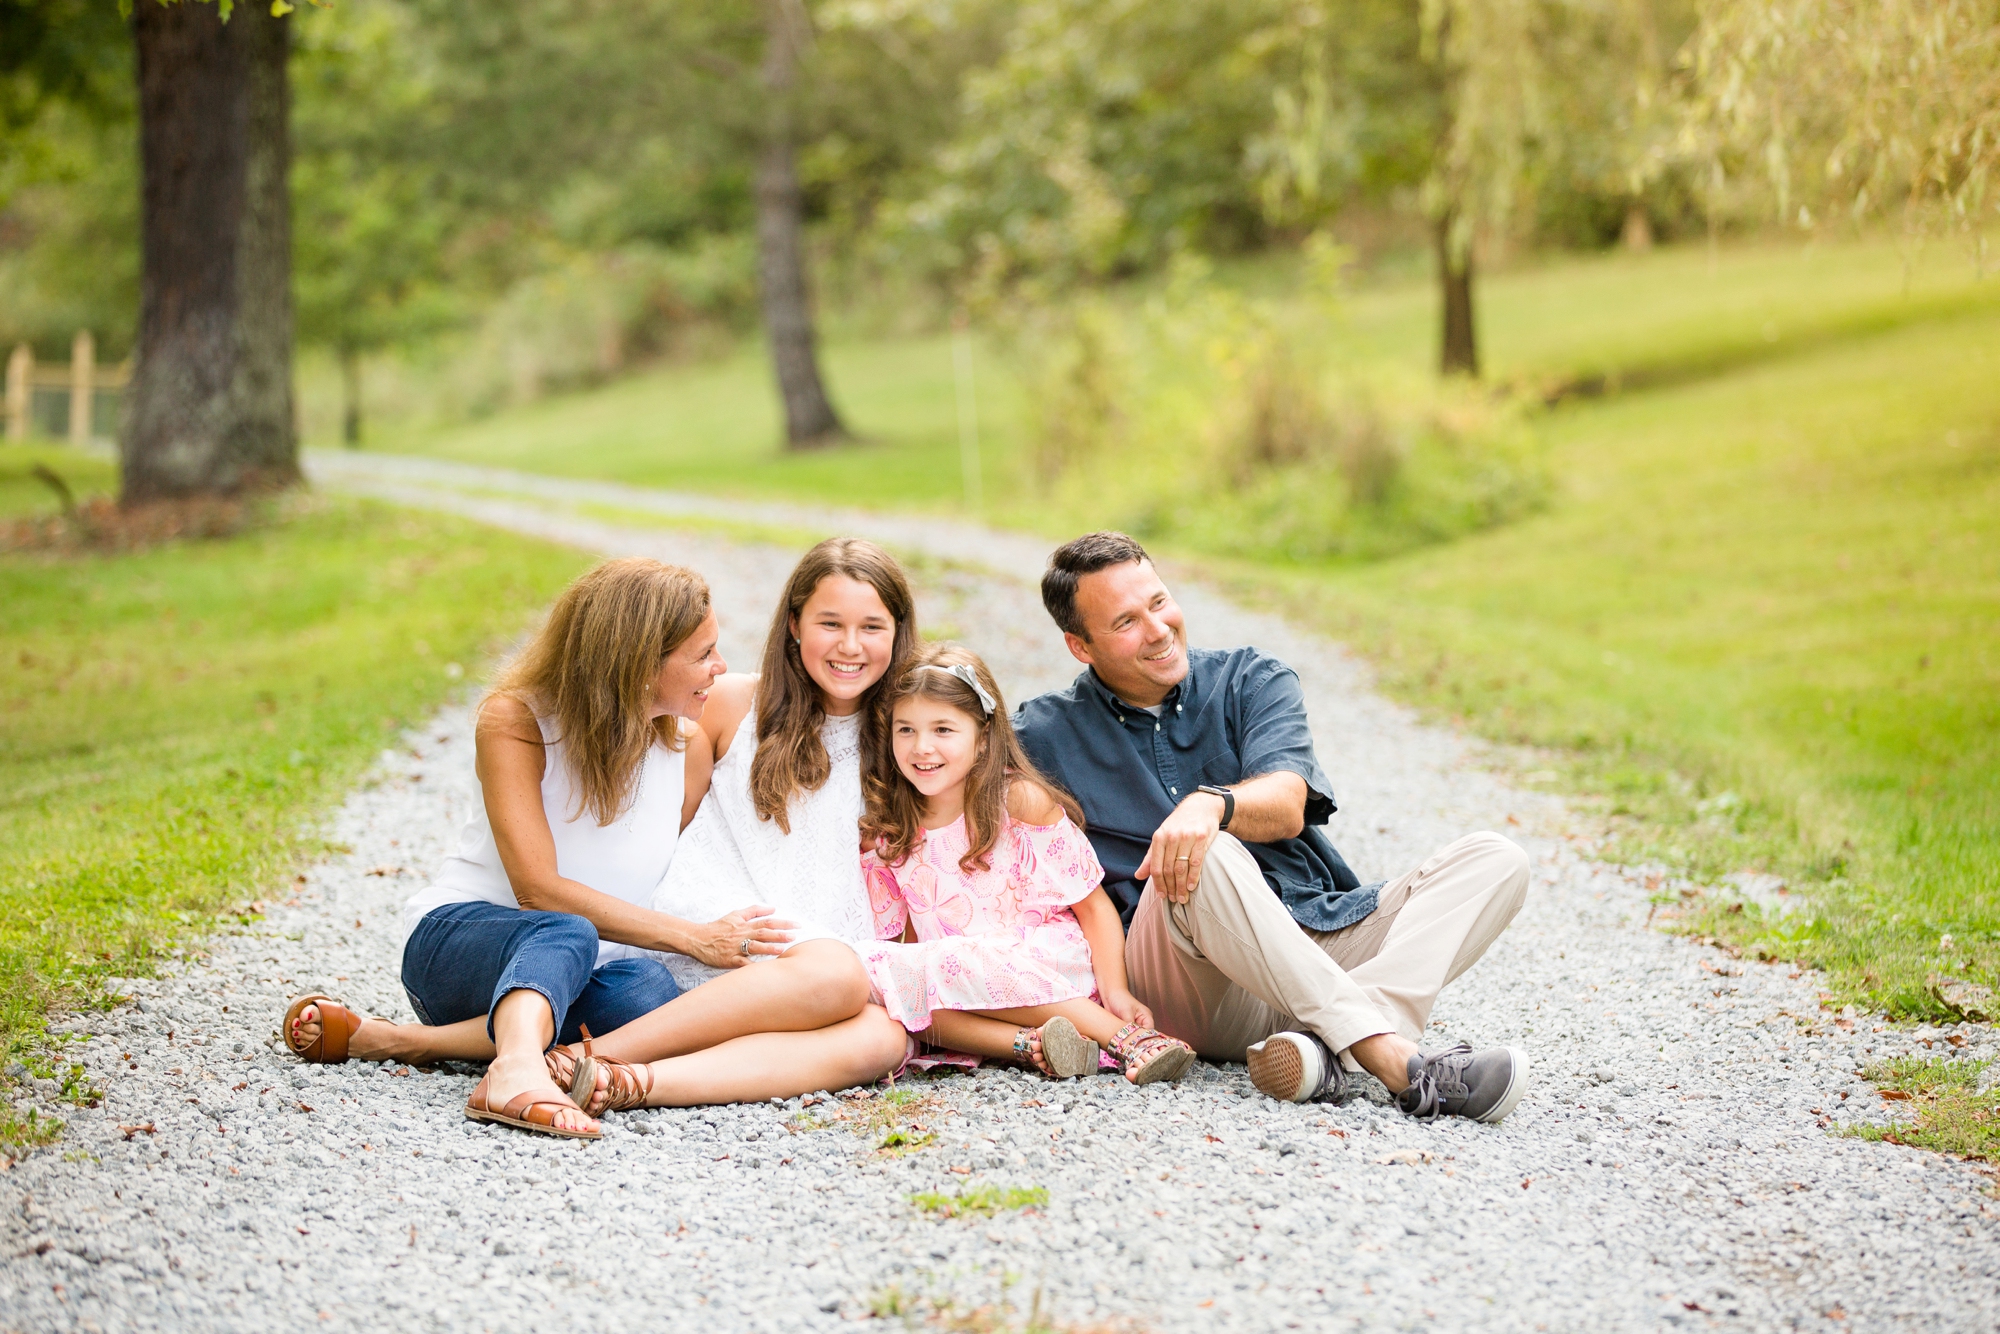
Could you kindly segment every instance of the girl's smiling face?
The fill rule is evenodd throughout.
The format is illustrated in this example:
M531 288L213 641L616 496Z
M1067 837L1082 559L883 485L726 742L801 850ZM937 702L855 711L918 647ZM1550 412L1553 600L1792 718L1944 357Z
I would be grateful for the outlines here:
M892 710L892 749L899 771L924 798L928 824L943 825L955 820L963 809L963 788L983 748L983 726L964 711L948 703L918 695L899 700Z
M859 710L861 696L886 673L894 653L896 623L870 584L842 575L831 575L821 580L790 626L806 672L819 688L826 714L845 717Z
M693 720L701 718L713 680L728 671L726 664L717 651L719 626L712 610L697 630L667 655L656 674L650 717L657 718L670 715Z

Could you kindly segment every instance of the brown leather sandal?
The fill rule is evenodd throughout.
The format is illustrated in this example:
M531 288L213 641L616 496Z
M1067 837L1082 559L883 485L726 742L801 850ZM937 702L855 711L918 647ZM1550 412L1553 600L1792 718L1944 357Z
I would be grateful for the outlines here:
M565 1091L574 1104L589 1115L597 1116L603 1109L597 1084L597 1071L601 1062L591 1051L591 1037L587 1026L580 1026L583 1036L580 1053L573 1049L575 1044L552 1046L544 1056L552 1081Z
M519 1094L498 1110L488 1102L486 1078L482 1078L468 1100L463 1113L468 1119L506 1125L533 1132L557 1137L593 1140L602 1139L601 1131L572 1129L556 1125L554 1119L559 1109L583 1110L566 1097L529 1090Z
M349 1011L342 1003L320 994L311 994L292 1001L284 1017L282 1035L289 1050L308 1063L344 1063L349 1059L348 1050L350 1041L363 1022L363 1018ZM303 1010L309 1005L318 1007L321 1034L303 1047L294 1041L294 1028Z
M546 1054L546 1062L553 1082L564 1088L579 1108L595 1118L605 1111L623 1111L644 1106L653 1086L653 1074L649 1064L637 1065L615 1058L594 1054L593 1039L587 1027L580 1025L583 1036L582 1043L554 1047ZM602 1088L597 1084L597 1074L601 1069L608 1076Z
M1152 1029L1143 1027L1136 1023L1127 1023L1114 1037L1108 1048L1120 1071L1132 1084L1139 1085L1162 1081L1178 1081L1195 1061L1196 1053L1188 1044Z

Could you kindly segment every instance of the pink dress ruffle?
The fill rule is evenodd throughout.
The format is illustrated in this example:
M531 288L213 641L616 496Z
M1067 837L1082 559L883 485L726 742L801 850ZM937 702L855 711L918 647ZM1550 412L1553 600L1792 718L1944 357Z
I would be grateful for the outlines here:
M873 851L863 855L863 868L880 941L857 947L877 997L892 1017L913 1033L930 1028L932 1010L981 1011L1038 1006L1096 995L1089 945L1070 907L1098 888L1104 873L1085 835L1064 815L1043 827L1012 820L990 855L991 870L966 873L958 865L969 844L963 819L931 832L901 865L887 866ZM905 921L915 923L916 943L901 942Z

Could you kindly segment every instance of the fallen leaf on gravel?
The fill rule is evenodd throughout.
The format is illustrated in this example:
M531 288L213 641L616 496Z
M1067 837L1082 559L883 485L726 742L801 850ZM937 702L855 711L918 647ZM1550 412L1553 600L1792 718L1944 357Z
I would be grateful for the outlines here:
M306 1113L310 1113L314 1111L312 1107L302 1102L295 1103L299 1111Z
M155 1126L151 1121L135 1125L119 1125L118 1129L122 1132L124 1140L130 1141L137 1133L144 1133L150 1136L156 1134Z
M1885 1089L1880 1091L1880 1096L1887 1101L1900 1101L1909 1100L1911 1095L1907 1091L1899 1090Z
M1374 1160L1378 1165L1403 1164L1408 1165L1429 1164L1433 1159L1433 1155L1429 1150L1403 1149L1394 1151Z
M1520 1187L1525 1190L1529 1188L1534 1178L1532 1177L1528 1177L1523 1180Z

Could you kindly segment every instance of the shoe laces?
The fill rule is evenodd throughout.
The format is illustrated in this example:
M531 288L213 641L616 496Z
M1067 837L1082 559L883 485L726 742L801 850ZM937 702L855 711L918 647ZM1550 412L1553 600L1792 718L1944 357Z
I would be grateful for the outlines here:
M1319 1049L1322 1060L1322 1074L1317 1086L1307 1101L1319 1101L1330 1098L1338 1103L1347 1086L1347 1075L1339 1056L1316 1034L1307 1034Z
M1470 1065L1474 1053L1468 1043L1462 1042L1450 1048L1421 1058L1422 1063L1398 1100L1407 1113L1416 1119L1431 1120L1444 1113L1448 1101L1466 1099L1469 1090L1461 1075Z

